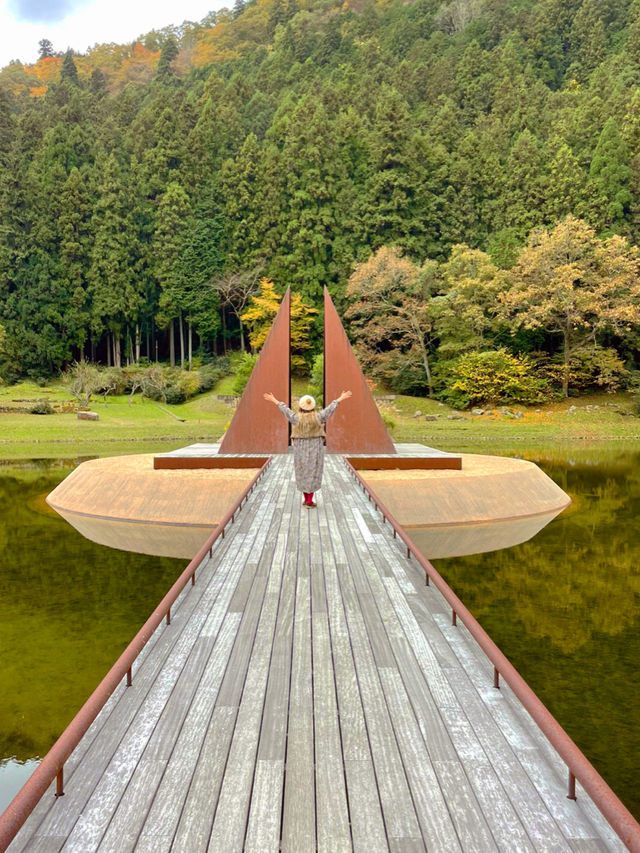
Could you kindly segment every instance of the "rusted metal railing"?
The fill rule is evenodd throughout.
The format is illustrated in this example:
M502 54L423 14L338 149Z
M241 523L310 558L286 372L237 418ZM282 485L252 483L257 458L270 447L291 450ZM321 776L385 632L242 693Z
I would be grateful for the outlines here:
M406 545L408 558L413 557L424 570L426 583L433 583L452 609L452 625L456 625L458 619L464 624L494 667L493 686L499 689L501 676L568 767L568 798L575 800L577 780L628 849L634 853L640 853L640 825L506 657L429 561L423 555L398 522L348 460L344 459L347 468L385 520L391 524L395 537L399 537Z
M68 726L0 817L0 853L5 851L52 782L56 780L56 797L64 795L64 767L65 763L121 681L126 678L126 685L131 686L133 679L133 663L163 620L169 625L171 621L171 608L189 581L195 585L196 571L205 557L212 556L213 545L219 536L223 538L227 524L234 521L236 515L270 464L269 458L250 482L240 497L221 520L208 539L188 565L134 638Z

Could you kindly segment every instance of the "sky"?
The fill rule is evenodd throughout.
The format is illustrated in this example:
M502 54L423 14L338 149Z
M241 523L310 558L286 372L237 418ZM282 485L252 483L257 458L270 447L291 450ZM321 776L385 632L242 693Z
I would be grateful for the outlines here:
M141 34L170 25L180 25L184 20L201 21L211 10L233 6L233 0L182 0L171 2L167 0L0 0L0 68L16 58L27 65L38 60L38 43L43 37L52 42L54 52L65 52L69 47L78 52L84 52L96 43L114 43L123 44L133 41Z

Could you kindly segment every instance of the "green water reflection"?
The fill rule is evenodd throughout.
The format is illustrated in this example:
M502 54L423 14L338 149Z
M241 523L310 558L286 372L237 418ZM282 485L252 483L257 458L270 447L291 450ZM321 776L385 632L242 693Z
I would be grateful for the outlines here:
M44 498L71 470L69 463L0 464L0 600L3 604L0 631L0 811L4 808L32 767L28 764L23 769L20 763L44 755L158 603L186 562L127 553L98 546L84 538L45 505Z
M606 447L519 453L537 463L573 498L573 505L529 542L503 551L439 561L433 563L636 817L640 817L640 793L636 784L640 759L640 524L640 447L627 449Z

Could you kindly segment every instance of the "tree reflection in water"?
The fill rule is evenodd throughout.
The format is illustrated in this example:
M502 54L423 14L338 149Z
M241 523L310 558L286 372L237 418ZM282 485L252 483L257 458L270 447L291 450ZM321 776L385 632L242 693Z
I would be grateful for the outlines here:
M574 500L571 506L530 541L516 547L475 556L436 560L434 564L636 817L640 817L640 794L637 789L637 770L640 760L640 525L640 452L615 446L563 451L521 454L540 465Z
M72 469L67 461L66 467L45 461L0 466L0 599L3 608L0 623L0 812L27 776L16 764L43 756L113 664L179 574L186 562L132 554L99 546L85 539L45 504L44 498Z

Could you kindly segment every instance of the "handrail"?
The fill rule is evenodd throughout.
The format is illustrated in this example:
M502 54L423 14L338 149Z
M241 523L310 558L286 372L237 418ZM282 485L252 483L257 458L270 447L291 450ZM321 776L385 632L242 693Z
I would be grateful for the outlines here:
M640 825L534 692L429 561L423 555L395 518L347 459L343 459L347 468L394 530L394 537L399 536L407 548L407 557L413 556L425 571L427 585L431 579L452 609L452 625L457 624L457 619L461 620L494 666L494 687L499 688L499 677L503 678L567 766L569 773L568 798L576 800L575 783L577 779L618 836L632 853L640 853Z
M189 581L195 585L195 573L207 553L211 558L214 541L223 536L226 525L235 520L235 516L272 461L269 457L234 504L221 520L205 543L190 562L136 635L43 759L0 817L0 853L5 851L52 782L57 779L56 796L63 796L63 769L65 763L122 679L126 677L128 686L132 685L132 665L163 619L170 625L171 607Z

